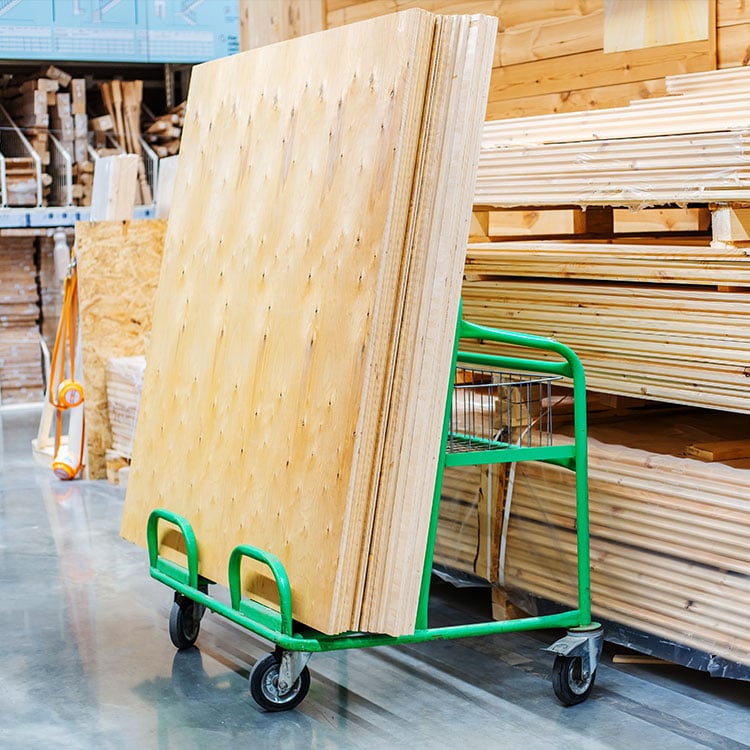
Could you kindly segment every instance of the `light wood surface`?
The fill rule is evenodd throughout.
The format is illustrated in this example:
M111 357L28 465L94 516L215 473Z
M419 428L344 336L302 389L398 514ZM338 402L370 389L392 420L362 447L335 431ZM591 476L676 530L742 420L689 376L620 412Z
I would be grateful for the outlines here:
M730 292L714 291L699 286L623 285L566 281L500 278L496 280L466 280L463 291L464 309L467 319L486 325L556 338L572 347L581 358L587 373L587 383L594 390L686 404L747 412L750 408L746 387L747 317L749 296L743 291ZM501 349L494 345L469 342L466 347L497 353Z
M122 529L123 536L143 544L146 518L151 507L167 507L187 515L197 532L202 574L222 583L231 547L242 542L259 546L281 557L292 583L295 617L327 633L371 626L363 590L390 591L404 603L371 615L384 632L404 632L414 625L413 589L418 590L422 563L404 580L383 580L394 555L400 567L416 559L426 523L420 483L404 496L384 495L396 467L383 454L421 442L410 470L432 485L428 463L435 459L441 432L420 433L416 418L402 423L397 435L390 417L404 404L405 374L427 356L442 390L418 390L421 413L442 412L450 359L426 350L442 337L448 316L457 309L465 239L470 215L472 169L476 169L481 111L448 136L455 123L444 120L459 95L481 99L481 57L474 55L475 72L465 51L491 26L483 20L455 20L432 56L436 19L423 11L410 12L270 46L200 66L193 73L160 285ZM419 216L433 216L442 190L464 209L439 246L414 245L426 231ZM435 111L434 123L423 125L427 86L450 100ZM460 164L459 179L443 168L440 136ZM378 516L403 514L415 531L384 527ZM371 537L379 522L386 559L370 555ZM248 564L245 584L262 590L262 576ZM456 278L440 286L458 263ZM416 550L402 550L405 537Z
M639 431L648 443L661 424L670 424L671 437L663 437L661 454L594 440L589 441L592 536L592 603L594 614L743 664L750 664L750 644L744 624L750 600L750 569L746 552L750 530L747 512L748 471L719 464L706 464L666 452L679 453L696 430L687 424L680 440L679 415L630 425L630 439L637 442ZM552 467L528 463L518 465L512 500L506 564L506 584L570 605L575 603L575 571L572 473ZM608 437L606 424L597 431Z
M106 477L105 451L111 447L112 439L109 423L106 386L106 369L109 358L145 354L152 325L152 313L161 264L166 226L163 220L80 222L76 225L76 251L78 266L78 285L80 320L80 336L83 358L85 397L86 438L89 479L101 479Z

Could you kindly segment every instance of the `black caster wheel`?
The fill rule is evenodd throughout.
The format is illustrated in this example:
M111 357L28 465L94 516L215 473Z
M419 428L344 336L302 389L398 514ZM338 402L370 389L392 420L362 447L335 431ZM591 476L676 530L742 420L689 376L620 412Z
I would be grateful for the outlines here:
M596 674L596 669L585 679L581 675L581 659L577 657L566 656L558 654L555 658L553 666L552 683L554 692L559 701L566 706L572 706L583 702L588 698L593 688Z
M289 691L283 694L279 692L278 683L280 662L275 654L270 654L256 663L252 670L249 678L251 695L258 705L264 710L274 712L290 710L299 705L306 696L309 690L311 681L308 669L306 665Z
M169 635L174 646L179 650L184 650L193 646L199 634L201 620L206 608L185 596L178 601L176 597L171 610L169 621Z

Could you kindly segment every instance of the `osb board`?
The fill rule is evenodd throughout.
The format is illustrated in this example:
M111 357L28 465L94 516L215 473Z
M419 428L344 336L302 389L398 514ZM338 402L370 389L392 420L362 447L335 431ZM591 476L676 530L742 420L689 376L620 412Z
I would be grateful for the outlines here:
M83 359L85 398L85 431L88 456L88 476L92 479L106 478L105 452L111 445L111 434L107 413L106 368L109 357L140 355L145 354L152 323L153 304L160 271L167 222L161 220L81 222L76 224L76 244L81 340Z
M122 528L123 537L145 545L146 518L153 507L167 507L190 518L198 538L202 574L225 583L228 554L238 543L252 543L281 557L292 583L295 617L320 630L333 633L352 626L355 584L366 549L375 460L381 438L400 291L401 262L434 27L430 14L414 11L258 49L199 66L193 71L174 200L166 241L164 273L160 284Z

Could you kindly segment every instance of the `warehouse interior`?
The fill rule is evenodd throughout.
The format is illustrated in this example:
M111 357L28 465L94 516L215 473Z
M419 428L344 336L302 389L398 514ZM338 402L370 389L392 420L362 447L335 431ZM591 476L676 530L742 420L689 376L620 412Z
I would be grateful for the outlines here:
M5 598L1 743L5 747L227 747L243 740L264 747L451 747L461 742L592 747L749 747L750 432L747 379L750 218L750 11L743 0L239 0L212 4L194 0L76 3L75 10L21 0L0 9L0 34L11 41L0 67L0 590Z

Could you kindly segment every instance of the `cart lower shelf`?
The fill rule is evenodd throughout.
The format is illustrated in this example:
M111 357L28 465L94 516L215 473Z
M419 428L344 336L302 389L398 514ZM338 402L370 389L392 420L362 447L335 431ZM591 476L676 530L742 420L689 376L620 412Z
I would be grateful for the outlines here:
M211 610L275 644L275 652L257 663L250 675L251 695L262 708L269 711L289 710L300 704L309 689L310 679L307 663L312 654L347 649L409 644L544 629L566 628L568 634L545 649L555 654L552 683L555 694L563 704L569 706L583 702L592 691L603 642L602 627L596 623L586 623L577 609L552 614L505 621L492 621L431 628L419 628L408 634L397 636L372 633L352 632L328 635L297 625L292 616L291 585L281 562L272 554L247 545L238 546L230 553L228 568L230 604L209 595L210 582L198 574L197 542L191 526L185 518L168 510L158 509L150 514L147 529L151 577L175 590L174 601L169 620L169 632L173 645L180 650L192 647L198 638L201 620L206 610ZM241 565L244 557L266 564L276 581L280 606L277 610L241 594ZM184 539L187 556L187 568L158 555L158 525L163 521L178 528Z

